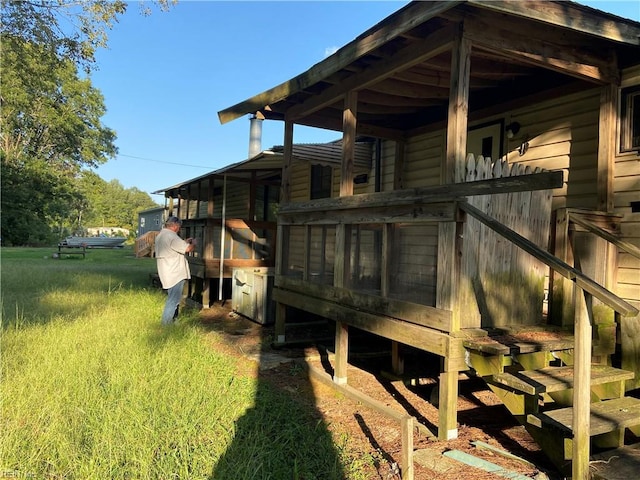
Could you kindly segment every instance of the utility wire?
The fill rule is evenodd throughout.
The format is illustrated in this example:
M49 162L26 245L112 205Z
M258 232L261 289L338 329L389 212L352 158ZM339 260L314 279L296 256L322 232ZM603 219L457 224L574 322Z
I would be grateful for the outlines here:
M153 162L158 163L175 165L196 168L200 168L209 170L213 168L211 166L193 165L175 162L171 162L147 158L135 156L123 154L118 154L117 157L123 157L136 159Z

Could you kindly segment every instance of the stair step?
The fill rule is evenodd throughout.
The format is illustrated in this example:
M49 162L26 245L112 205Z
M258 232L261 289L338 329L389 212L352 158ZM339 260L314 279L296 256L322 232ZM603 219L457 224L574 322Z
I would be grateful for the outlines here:
M591 403L590 426L590 435L593 436L608 433L616 430L640 425L640 399L629 397L620 398ZM547 425L553 426L567 432L572 432L573 411L572 407L568 407L541 413L528 415L527 419L530 424L540 427Z
M541 351L555 351L570 350L574 348L574 337L564 332L556 332L540 330L532 330L489 336L470 338L464 340L463 344L467 349L493 355L507 355L531 353Z
M531 395L556 392L573 388L574 370L573 366L566 366L564 367L548 367L537 370L522 371L514 373L504 373L493 375L492 379L494 383L507 386ZM600 365L591 365L591 385L597 385L614 382L629 380L634 378L634 372L623 370L608 366Z

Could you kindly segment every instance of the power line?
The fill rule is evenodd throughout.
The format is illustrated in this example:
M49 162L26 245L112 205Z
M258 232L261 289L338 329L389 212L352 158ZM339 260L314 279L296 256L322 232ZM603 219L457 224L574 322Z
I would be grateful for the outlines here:
M189 167L196 168L200 168L210 170L212 166L193 165L175 162L164 161L160 160L141 157L123 154L118 154L117 157L124 157L136 159L153 162L158 163Z

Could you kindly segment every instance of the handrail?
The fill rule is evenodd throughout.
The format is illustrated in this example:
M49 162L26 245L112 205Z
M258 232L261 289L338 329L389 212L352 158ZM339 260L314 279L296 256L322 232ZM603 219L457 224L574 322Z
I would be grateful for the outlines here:
M635 257L640 259L640 249L634 245L619 239L604 229L583 218L580 218L579 213L573 212L569 212L569 220L583 227L592 233L615 245L617 247Z
M466 202L459 202L458 207L525 251L544 263L552 269L568 279L573 281L580 287L623 316L633 316L639 313L637 309L593 280L585 274L564 262L498 221Z

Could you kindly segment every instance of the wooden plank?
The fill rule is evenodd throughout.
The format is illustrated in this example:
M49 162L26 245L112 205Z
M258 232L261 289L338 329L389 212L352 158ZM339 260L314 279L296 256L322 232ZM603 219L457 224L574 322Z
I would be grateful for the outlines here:
M494 376L493 380L499 383L522 391L531 394L549 393L571 389L574 385L574 367L567 366L565 367L548 367L536 370L527 370L514 373L505 373ZM592 365L590 377L590 386L623 381L634 378L634 372L623 370L603 365Z
M489 226L494 230L532 255L533 255L567 278L571 279L581 288L594 296L618 312L626 316L635 315L639 312L637 309L600 285L593 281L578 270L561 261L556 257L541 249L533 243L497 221L470 205L463 203L459 203L460 208L481 220L484 224Z
M424 38L416 39L409 45L395 52L383 62L379 62L360 72L355 73L322 91L322 93L310 97L305 101L292 106L287 112L294 120L299 120L319 110L335 103L350 90L357 89L361 91L374 84L379 87L381 81L392 76L396 72L405 70L449 50L453 36L452 30L448 28L442 28ZM411 103L410 107L415 107L415 103Z
M588 231L597 235L618 247L618 248L635 257L640 259L640 249L631 243L621 240L618 236L613 235L603 228L600 227L593 222L585 218L580 214L569 211L569 217L570 221L579 225L586 229Z
M616 318L620 325L620 339L622 356L621 361L621 368L632 371L636 373L636 378L632 380L628 380L626 386L627 391L640 387L640 315L634 317Z
M483 226L478 220L470 216L466 216L462 229L461 262L459 284L459 307L464 313L464 319L461 323L461 328L481 326L481 310L484 305L482 301L484 297L477 287L480 278L479 265L482 261L480 254L480 247L483 243L481 233ZM476 159L473 154L468 154L466 162L466 181L469 182L486 178L486 160L481 156ZM487 196L470 196L467 201L482 210Z
M459 270L456 265L457 264L456 251L456 224L449 222L442 222L438 224L439 229L438 236L438 262L437 271L440 272L437 276L436 299L436 308L448 311L453 312L452 323L449 331L454 331L461 328L460 311L458 304ZM465 327L478 325L465 325Z
M355 389L346 384L337 384L324 372L306 363L301 364L308 370L310 378L319 381L325 385L330 387L343 394L354 401L359 403L392 419L400 422L402 444L401 449L402 480L413 480L414 476L413 455L413 444L414 424L421 432L426 433L427 438L434 439L435 437L427 428L416 422L415 418L405 413L399 412Z
M281 205L278 214L279 219L295 213L302 213L307 214L314 211L342 210L347 209L368 208L372 209L396 205L407 205L450 202L467 196L480 195L489 195L527 190L542 190L562 187L563 174L560 170L516 177L500 178L495 178L466 183L415 188L389 192L378 192L341 197L318 199L310 201L292 203Z
M585 80L602 84L612 83L619 84L619 75L616 62L610 59L610 53L604 49L595 55L593 51L577 47L569 49L553 42L549 36L542 38L537 38L520 30L514 29L515 25L503 25L503 28L495 24L494 18L488 16L484 19L477 15L467 19L467 33L473 44L483 48L499 52L503 55L516 61L530 64Z
M419 2L403 9L390 17L378 28L370 30L340 49L341 55L334 55L315 65L305 72L281 84L251 98L218 112L219 121L223 124L249 113L255 112L294 93L305 89L346 67L352 62L385 44L385 43L422 23L455 6L458 2L437 3L433 2Z
M591 412L589 436L599 435L620 429L628 428L640 425L640 399L629 397L622 397L622 398L607 400L591 404ZM573 409L570 407L533 415L529 415L528 421L533 424L541 425L545 424L569 433L574 432L573 425Z
M461 366L461 370L467 369L464 365L464 349L461 341L438 331L392 318L356 310L328 301L311 297L298 293L276 288L273 292L274 300L324 317L336 321L341 321L355 327L383 337L403 343L451 359L451 364Z
M391 298L367 294L348 289L325 285L307 283L283 276L278 276L275 283L276 287L291 290L306 295L337 303L354 309L396 318L412 323L446 332L452 330L452 312L434 307L398 300Z
M350 209L302 212L280 215L278 219L281 225L334 225L338 223L361 224L384 223L420 223L440 221L454 221L454 203L437 203L419 204L381 206L374 208L363 207Z
M543 0L523 2L517 2L501 0L470 0L469 3L483 8L524 18L534 18L538 21L564 28L570 29L609 39L634 45L639 45L639 28L629 20L621 22L621 19L603 18L602 16L593 14L589 11L585 12L585 8L578 4L556 3Z
M629 480L637 477L638 473L638 463L640 456L640 443L636 443L625 447L609 450L592 456L590 463L590 470L593 480Z

